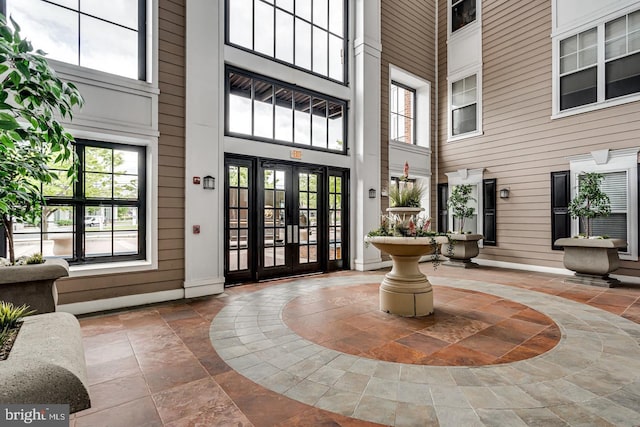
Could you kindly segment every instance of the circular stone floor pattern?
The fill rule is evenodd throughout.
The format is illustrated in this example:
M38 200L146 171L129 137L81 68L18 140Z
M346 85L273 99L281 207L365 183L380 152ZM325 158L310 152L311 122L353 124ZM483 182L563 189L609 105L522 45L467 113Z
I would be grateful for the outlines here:
M415 365L374 360L329 349L301 337L289 329L282 319L282 312L287 303L298 297L309 296L326 287L345 287L377 281L380 275L362 274L330 278L304 278L273 286L239 297L228 304L213 320L210 331L213 347L228 365L247 378L273 391L309 405L363 420L389 425L426 425L437 421L440 426L481 425L527 425L561 417L570 424L594 424L604 420L614 425L640 425L640 325L605 311L555 296L497 284L449 278L430 278L432 284L486 293L523 304L548 316L559 326L562 336L559 343L550 351L530 359L509 363L476 367Z

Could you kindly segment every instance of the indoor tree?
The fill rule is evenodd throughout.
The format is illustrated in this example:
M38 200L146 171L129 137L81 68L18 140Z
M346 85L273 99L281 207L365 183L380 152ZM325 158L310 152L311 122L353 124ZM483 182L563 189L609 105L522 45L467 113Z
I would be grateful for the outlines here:
M77 177L77 160L73 147L73 136L64 130L58 118L71 120L73 106L82 106L83 100L76 86L60 79L44 57L45 53L40 50L34 51L31 43L20 35L20 27L12 18L9 26L4 16L0 16L0 214L7 238L10 262L15 264L15 252L13 234L13 221L36 223L41 222L41 209L45 202L42 192L42 186L51 183L62 172L70 181Z
M568 208L568 212L572 218L579 218L582 222L585 232L587 238L591 235L592 221L595 218L609 216L611 212L610 201L606 193L601 190L600 183L604 178L602 174L591 172L579 175L578 179L579 180L577 196L570 201Z
M468 206L469 201L476 200L471 196L472 190L472 186L469 184L459 185L453 186L451 194L447 201L447 207L452 210L454 219L457 218L459 222L459 232L462 233L463 231L465 219L473 217L476 208Z

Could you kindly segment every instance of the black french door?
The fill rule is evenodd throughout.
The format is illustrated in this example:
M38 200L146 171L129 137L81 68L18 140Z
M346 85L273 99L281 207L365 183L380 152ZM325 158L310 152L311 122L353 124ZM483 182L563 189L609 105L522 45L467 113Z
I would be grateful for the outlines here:
M311 165L293 164L287 162L229 157L226 161L225 202L225 276L227 283L260 280L339 269L348 265L345 261L347 254L346 235L347 225L344 221L348 204L346 198L346 171Z

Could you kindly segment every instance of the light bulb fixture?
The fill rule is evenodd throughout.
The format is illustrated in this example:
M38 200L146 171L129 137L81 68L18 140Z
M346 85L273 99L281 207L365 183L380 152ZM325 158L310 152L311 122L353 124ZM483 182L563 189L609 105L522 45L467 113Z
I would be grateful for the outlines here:
M510 196L510 189L508 188L502 188L500 191L500 198L503 199L508 199Z
M376 189L374 188L370 188L369 191L369 198L371 199L375 199L376 197Z
M202 180L203 184L203 188L207 190L214 190L215 188L215 178L209 175L206 175Z

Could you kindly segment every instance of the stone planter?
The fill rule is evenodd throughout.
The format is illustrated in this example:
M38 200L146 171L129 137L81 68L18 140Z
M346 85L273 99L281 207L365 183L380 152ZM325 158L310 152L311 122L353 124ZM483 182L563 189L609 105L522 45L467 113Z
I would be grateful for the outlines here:
M471 261L471 258L476 257L479 253L478 241L484 238L484 236L480 234L458 234L452 233L448 235L450 240L450 241L442 245L441 253L449 259L447 262L443 263L443 265L467 268L474 268L479 265Z
M566 282L592 285L606 287L616 287L620 282L616 279L609 277L609 274L619 268L619 262L618 249L627 247L625 240L619 239L596 239L574 238L562 238L555 241L555 245L564 247L564 256L563 260L565 268L574 271L575 275L565 280Z
M393 263L392 270L386 274L380 286L379 294L380 310L389 313L407 317L423 316L433 314L433 294L431 285L426 276L419 269L419 261L422 256L434 254L440 244L447 242L447 238L443 236L433 237L394 237L376 236L366 238L366 240L380 250L390 255Z
M69 275L68 263L62 259L48 259L45 263L40 264L4 267L0 267L0 300L18 305L26 304L38 314L56 311L57 297L56 280L61 277L65 277Z
M68 313L59 312L26 317L7 360L0 361L0 404L69 404L71 414L90 407L85 359L80 326L76 318Z
M399 216L401 220L409 220L412 216L415 217L419 214L424 211L424 208L418 207L414 208L412 207L390 207L385 210L390 214L394 214Z

